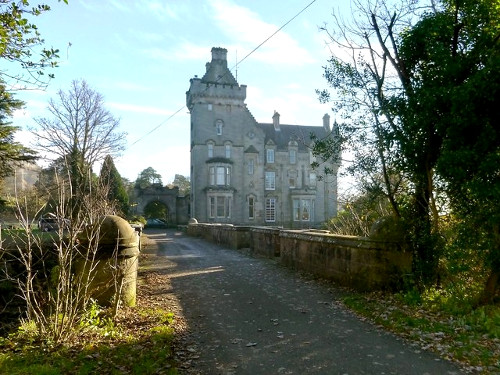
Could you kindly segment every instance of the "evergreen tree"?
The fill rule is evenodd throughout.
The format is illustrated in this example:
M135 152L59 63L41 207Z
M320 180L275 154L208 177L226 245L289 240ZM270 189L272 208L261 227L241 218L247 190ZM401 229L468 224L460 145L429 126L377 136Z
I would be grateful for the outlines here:
M122 179L114 164L113 158L109 155L105 157L101 170L99 179L102 186L108 189L108 201L116 206L123 216L127 216L129 212L129 197Z
M186 196L190 194L190 178L182 175L180 174L175 174L174 180L173 180L171 184L168 184L168 187L171 188L177 186L179 189L179 194L182 195Z
M28 0L21 1L0 1L0 58L2 62L0 72L0 179L11 174L15 167L25 162L31 162L36 159L34 151L14 141L14 135L18 128L7 121L12 115L14 111L24 107L24 102L14 99L11 91L32 88L45 88L54 74L45 74L46 69L57 67L58 50L43 48L44 41L40 34L36 25L30 22L29 18L39 16L50 10L50 6L46 4L31 5Z
M0 179L11 174L15 168L17 166L24 162L30 162L36 159L34 151L14 141L14 135L17 130L18 132L18 127L14 126L7 119L12 116L14 110L21 109L24 103L18 100L14 99L12 94L5 91L5 87L0 83Z
M135 183L135 187L138 189L145 189L153 185L162 185L162 179L161 175L157 173L157 172L154 168L150 167L149 167L141 171L141 172L137 178Z

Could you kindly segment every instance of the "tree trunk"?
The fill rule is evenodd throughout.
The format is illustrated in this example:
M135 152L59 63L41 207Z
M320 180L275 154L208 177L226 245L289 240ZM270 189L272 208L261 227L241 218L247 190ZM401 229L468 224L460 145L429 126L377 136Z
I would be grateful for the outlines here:
M493 247L491 250L489 257L490 258L491 270L490 274L485 284L479 303L482 304L488 304L494 302L497 293L500 289L500 223L492 226L491 234L493 238Z
M437 273L437 268L439 257L436 251L434 237L432 233L432 227L429 213L430 207L428 184L427 184L425 178L418 181L415 192L414 213L412 220L412 226L413 230L412 237L412 245L414 254L413 269L419 283L423 285L429 285L435 281Z
M482 305L489 304L493 302L497 292L500 286L499 282L500 280L500 272L498 271L492 270L485 284L479 303Z

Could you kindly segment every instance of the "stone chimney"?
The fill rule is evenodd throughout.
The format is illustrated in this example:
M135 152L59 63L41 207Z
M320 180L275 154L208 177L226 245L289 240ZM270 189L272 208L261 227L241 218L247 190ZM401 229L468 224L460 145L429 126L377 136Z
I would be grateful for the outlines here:
M326 113L323 117L323 125L325 132L329 133L330 131L330 116L327 114Z
M274 114L272 118L273 119L273 123L275 131L280 131L280 116L278 112L274 111Z
M212 60L220 60L227 61L227 49L218 47L213 47L211 51L212 53Z

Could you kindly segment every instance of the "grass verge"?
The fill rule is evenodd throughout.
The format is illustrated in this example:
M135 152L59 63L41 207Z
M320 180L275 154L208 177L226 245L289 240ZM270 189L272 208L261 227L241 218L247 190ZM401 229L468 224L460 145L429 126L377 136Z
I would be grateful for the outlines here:
M186 366L175 352L176 338L185 329L183 319L172 314L170 305L157 300L157 294L150 290L155 284L138 280L137 307L122 307L115 319L111 319L111 311L105 310L94 304L83 316L70 342L56 347L45 341L35 339L36 328L28 324L22 324L15 333L0 338L0 374L24 374L52 374L177 374L179 366ZM158 276L147 273L143 276L150 278ZM168 282L166 275L162 281ZM141 260L147 257L142 254ZM53 233L43 234L48 236Z
M48 345L32 341L19 332L8 337L0 340L0 373L15 375L20 374L93 374L97 373L106 374L177 374L176 362L173 356L173 343L175 332L173 327L174 319L173 314L159 308L143 307L122 309L116 323L112 328L109 324L99 327L92 324L86 324L78 334L72 343L54 348Z

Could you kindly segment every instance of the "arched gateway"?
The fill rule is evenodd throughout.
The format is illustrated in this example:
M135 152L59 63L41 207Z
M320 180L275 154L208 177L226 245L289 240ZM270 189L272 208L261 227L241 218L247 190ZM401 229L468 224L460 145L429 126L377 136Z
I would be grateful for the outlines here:
M134 213L139 215L150 216L148 213L155 212L158 214L158 218L166 220L166 221L169 226L173 226L187 224L189 217L189 196L179 196L179 188L176 186L172 188L164 187L158 184L155 184L144 189L135 188L134 190L136 199L135 204Z

